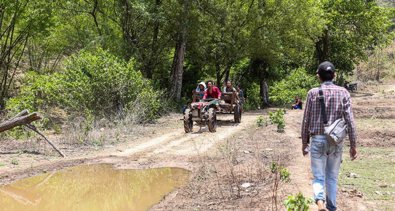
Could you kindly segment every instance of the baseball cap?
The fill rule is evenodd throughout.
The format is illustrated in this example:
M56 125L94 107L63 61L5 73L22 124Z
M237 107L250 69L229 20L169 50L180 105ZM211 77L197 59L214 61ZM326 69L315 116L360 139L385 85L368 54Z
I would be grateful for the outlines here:
M318 66L317 73L324 72L333 72L331 73L335 72L335 68L333 64L330 62L326 61L324 62L323 62Z

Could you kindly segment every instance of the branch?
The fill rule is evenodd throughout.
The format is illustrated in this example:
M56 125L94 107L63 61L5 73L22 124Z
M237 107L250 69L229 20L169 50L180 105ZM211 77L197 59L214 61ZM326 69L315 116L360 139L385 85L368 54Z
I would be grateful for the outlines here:
M0 132L3 132L11 129L15 127L24 125L29 124L33 122L41 119L41 118L36 112L29 114L27 110L25 110L18 114L14 117L2 123L0 123Z
M11 129L18 126L23 126L23 125L32 130L44 138L44 140L48 143L63 157L65 157L65 155L50 141L41 133L38 130L35 126L31 124L33 122L41 119L41 117L36 112L29 114L28 110L24 110L22 111L12 118L2 123L0 123L0 132L3 132Z
M51 145L62 157L65 157L65 155L50 141L41 133L38 130L35 126L30 124L26 124L26 128L27 127L32 130L38 134L42 137L43 137L46 142L47 140L47 143Z

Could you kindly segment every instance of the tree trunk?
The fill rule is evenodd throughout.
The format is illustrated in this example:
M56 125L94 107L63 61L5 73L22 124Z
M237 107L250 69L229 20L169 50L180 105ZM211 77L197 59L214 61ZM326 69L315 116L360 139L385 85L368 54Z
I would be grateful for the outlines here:
M180 101L181 99L181 95L183 75L183 67L185 55L186 48L187 30L189 7L189 0L183 0L183 10L182 14L183 14L180 21L180 31L179 31L177 36L176 47L173 59L172 71L171 80L171 90L170 97L176 101Z
M161 5L161 0L156 0L155 3L155 7L153 13L153 14L155 17L153 29L153 32L151 46L151 50L149 56L148 61L144 68L145 76L150 79L152 79L153 75L153 70L155 69L156 63L156 58L158 58L157 54L158 52L158 38L160 25L159 21L158 12Z
M221 71L221 67L219 62L216 62L216 76L217 86L220 87L221 87L221 84L224 83L229 80L230 68L231 70L232 64L230 63L228 63L222 73ZM224 79L224 80L221 79L225 78Z
M225 76L224 80L226 83L229 79L230 70L232 66L231 64L228 64L225 69L224 72L225 70L224 74L225 72Z
M269 106L269 102L268 85L267 81L268 73L268 64L262 59L256 59L251 61L251 66L254 72L258 75L260 87L260 90L261 104L263 108Z
M216 80L217 84L216 85L220 87L221 83L221 77L222 79L221 72L221 67L218 61L218 59L215 66L216 68Z
M99 35L101 36L102 34L98 21L97 16L98 4L99 3L98 0L94 0L93 5L92 11L88 13L92 16L92 17L94 21L95 25Z
M261 79L260 82L260 93L262 101L262 106L264 107L268 107L269 105L269 101L268 86L267 81L263 79Z
M329 32L327 28L324 32L324 33L321 38L317 41L315 45L316 51L316 58L319 63L321 63L328 60L329 58L329 41L330 43L329 36Z

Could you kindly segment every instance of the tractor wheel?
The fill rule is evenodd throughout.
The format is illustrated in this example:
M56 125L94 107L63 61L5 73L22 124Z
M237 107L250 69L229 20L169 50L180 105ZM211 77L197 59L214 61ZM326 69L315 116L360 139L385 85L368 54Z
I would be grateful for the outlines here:
M185 133L189 133L192 132L193 128L193 124L192 117L190 113L190 109L186 109L184 115L184 127Z
M216 132L217 125L216 114L216 110L215 112L214 108L210 108L208 111L208 123L207 121L209 131L212 132Z
M240 105L236 104L236 106L234 108L234 122L236 123L240 123L241 121L241 114L242 116L241 111Z

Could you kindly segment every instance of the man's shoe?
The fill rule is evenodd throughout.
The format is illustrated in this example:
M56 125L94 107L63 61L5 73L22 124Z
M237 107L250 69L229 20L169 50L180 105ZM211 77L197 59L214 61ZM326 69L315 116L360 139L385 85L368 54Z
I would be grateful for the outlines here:
M325 205L323 201L321 200L319 200L317 201L318 211L327 211L327 208L326 210Z

